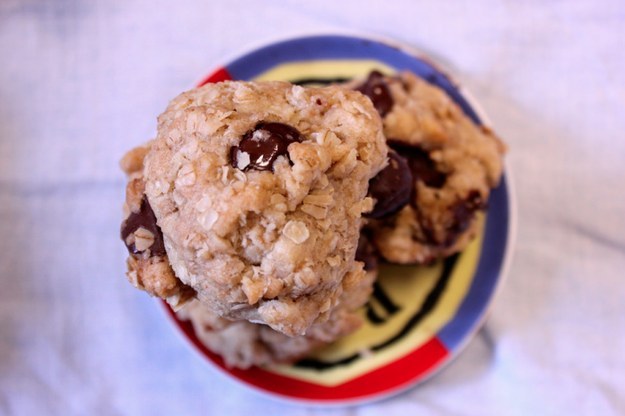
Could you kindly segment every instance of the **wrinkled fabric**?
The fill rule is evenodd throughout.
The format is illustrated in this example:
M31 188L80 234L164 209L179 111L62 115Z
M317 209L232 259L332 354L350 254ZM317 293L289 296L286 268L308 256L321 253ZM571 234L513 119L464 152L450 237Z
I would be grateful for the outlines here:
M72 414L127 415L190 414L315 414L316 410L285 405L256 395L211 370L179 337L155 301L135 289L124 278L125 248L118 237L125 180L117 164L124 151L154 136L157 116L170 98L194 84L217 65L263 40L310 32L348 30L395 39L420 48L447 66L480 102L509 146L507 161L514 177L519 226L511 269L485 326L457 359L430 380L389 400L331 412L338 415L529 415L625 415L625 243L625 4L622 0L549 2L539 1L347 1L301 2L118 0L2 0L0 4L0 239L0 415Z

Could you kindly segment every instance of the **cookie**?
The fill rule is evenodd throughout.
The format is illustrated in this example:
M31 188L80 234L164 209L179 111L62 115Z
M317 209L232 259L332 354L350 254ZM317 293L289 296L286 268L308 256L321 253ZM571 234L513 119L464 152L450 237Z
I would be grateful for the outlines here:
M121 163L123 170L129 175L124 208L125 216L122 226L121 234L130 254L127 261L128 270L127 275L132 285L155 296L166 299L181 319L190 320L197 336L206 347L223 357L226 364L231 367L248 368L253 365L260 366L275 363L292 362L307 355L314 350L356 330L362 323L355 311L366 302L372 290L372 285L377 275L377 263L364 239L359 240L356 259L351 269L342 280L342 291L337 305L332 310L327 321L312 325L305 336L290 337L267 326L246 321L232 321L219 316L195 299L195 290L178 280L170 265L163 243L163 236L156 222L156 218L144 193L145 186L142 173L143 160L149 149L150 143L127 152Z
M246 321L232 321L219 316L195 299L195 291L177 279L164 249L162 233L156 222L156 218L144 193L145 186L142 173L143 160L149 149L150 143L132 150L125 155L121 163L123 169L129 175L124 208L125 216L122 226L121 234L130 254L127 261L128 270L127 275L132 285L155 296L166 299L181 319L190 320L199 339L209 349L222 356L226 364L231 367L248 368L253 365L259 366L294 361L305 356L314 350L354 331L361 325L361 320L355 311L366 302L372 290L372 285L377 275L377 262L361 238L352 268L342 280L342 291L337 305L332 310L327 321L313 325L304 336L290 337L267 326Z
M149 144L131 150L125 155L120 163L121 167L128 176L128 183L126 187L126 197L124 205L124 218L121 228L121 237L128 249L129 255L127 262L127 277L134 286L153 295L165 299L175 311L195 297L195 291L177 279L170 267L163 241L163 236L151 207L144 193L145 187L143 176L143 160L149 149Z
M366 302L372 290L372 284L375 278L375 271L363 272L361 263L354 263L354 267L347 274L342 283L343 289L338 306L334 308L325 322L312 325L304 336L290 337L267 326L246 321L231 321L220 317L198 301L194 301L183 308L177 314L180 319L188 320L192 323L196 336L208 349L221 356L228 367L248 368L252 366L264 366L276 363L289 363L304 357L316 349L328 344L358 329L362 323L360 317L355 311Z
M342 87L306 88L281 82L254 83L223 82L208 85L182 94L173 100L158 120L158 135L146 151L143 173L146 199L162 232L164 247L178 285L193 290L197 299L215 315L228 319L262 323L289 336L303 335L312 324L325 321L338 301L346 274L353 268L362 214L372 208L372 199L367 196L368 181L385 166L387 152L380 119L370 101L361 94ZM161 296L162 291L153 286L151 293ZM174 280L166 286L174 292Z
M505 150L503 143L486 127L476 125L444 91L409 72L405 72L392 77L373 71L366 80L349 84L355 89L368 96L383 119L384 131L390 149L388 166L370 182L370 195L377 201L370 215L369 230L374 246L387 261L398 263L427 263L462 250L477 233L476 213L486 208L490 190L498 184L502 173L502 156Z

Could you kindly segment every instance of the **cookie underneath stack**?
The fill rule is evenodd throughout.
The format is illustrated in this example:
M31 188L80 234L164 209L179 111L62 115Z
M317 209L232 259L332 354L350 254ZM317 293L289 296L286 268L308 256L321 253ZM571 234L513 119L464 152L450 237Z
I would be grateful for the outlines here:
M381 256L388 262L406 264L425 264L461 251L477 234L476 212L485 209L490 192L499 182L503 169L502 158L506 146L487 128L474 124L443 90L408 72L393 76L386 76L374 71L365 81L356 81L348 85L370 96L383 121L384 132L389 148L389 165L371 182L370 193L378 202L370 217L368 228L374 245ZM390 194L401 195L394 199Z

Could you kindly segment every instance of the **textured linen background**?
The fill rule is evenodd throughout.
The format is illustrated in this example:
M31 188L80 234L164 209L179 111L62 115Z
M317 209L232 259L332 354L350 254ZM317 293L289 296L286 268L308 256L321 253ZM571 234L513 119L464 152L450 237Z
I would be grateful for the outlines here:
M491 415L625 414L625 1L584 1L338 1L316 2L281 1L47 0L1 0L0 5L0 369L0 415L44 415L277 414L306 415L324 411L283 405L253 394L213 372L179 339L154 300L129 286L123 275L125 249L117 236L125 181L116 164L125 150L153 136L156 118L171 97L187 88L228 57L262 40L314 31L352 30L396 39L424 49L449 66L481 102L510 148L508 160L515 175L519 217L515 257L505 286L495 302L489 322L458 359L431 380L392 399L369 405L330 412L339 415L404 415L408 414Z

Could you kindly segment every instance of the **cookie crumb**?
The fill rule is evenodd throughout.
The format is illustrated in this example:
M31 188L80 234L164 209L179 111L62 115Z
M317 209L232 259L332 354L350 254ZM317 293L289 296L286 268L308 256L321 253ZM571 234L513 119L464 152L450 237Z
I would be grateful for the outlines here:
M283 230L283 234L296 244L300 244L306 241L309 237L309 233L308 229L304 223L300 221L292 220L285 225Z
M327 213L327 207L322 207L314 205L308 204L303 204L301 207L301 211L302 211L311 216L317 219L323 219L326 217Z
M328 257L326 260L328 264L332 267L337 267L341 262L341 257L337 255L336 256Z
M200 224L207 230L211 230L213 226L219 217L217 213L213 211L209 211L209 212L205 214L200 216L199 219Z
M304 203L321 207L326 207L332 204L333 198L328 194L313 194L305 197L303 201Z
M182 167L178 173L178 177L176 181L176 185L184 187L185 186L191 186L195 183L196 179L195 172L191 164L187 164L182 166Z
M236 158L236 165L238 169L243 170L250 164L250 155L246 152L241 151L237 151Z
M134 243L136 248L139 252L146 250L152 246L154 242L154 234L150 231L140 226L134 233Z

